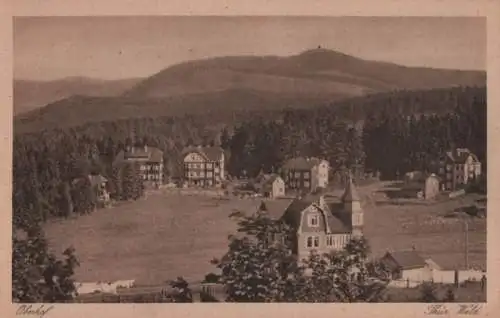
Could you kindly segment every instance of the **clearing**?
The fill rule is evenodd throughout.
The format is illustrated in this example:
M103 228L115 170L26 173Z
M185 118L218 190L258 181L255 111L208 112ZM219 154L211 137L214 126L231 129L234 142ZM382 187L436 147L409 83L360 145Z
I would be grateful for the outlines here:
M227 236L235 232L236 224L227 217L236 210L247 212L256 211L261 199L241 199L219 200L205 196L180 195L163 191L138 201L123 203L108 209L100 210L92 214L64 220L50 221L45 228L51 249L58 254L71 245L75 248L81 264L75 275L76 280L84 282L135 279L138 284L161 284L182 275L189 281L200 281L208 273L215 271L215 267L209 262L215 257L221 257L227 250ZM434 204L396 204L384 200L377 192L385 183L377 183L358 189L365 201L365 234L369 240L374 255L382 255L386 250L411 249L413 245L420 251L431 258L445 269L465 264L463 220L444 218L443 215L474 200L469 196ZM469 265L486 268L486 219L469 218Z

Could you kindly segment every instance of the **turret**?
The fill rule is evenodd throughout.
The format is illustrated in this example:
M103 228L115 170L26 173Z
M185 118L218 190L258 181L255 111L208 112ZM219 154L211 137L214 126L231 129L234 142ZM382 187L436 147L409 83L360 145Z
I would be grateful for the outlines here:
M345 213L350 214L351 222L354 236L362 236L363 221L363 211L361 205L361 200L359 195L353 182L351 174L349 177L346 187L345 191L342 197L342 201L344 208Z

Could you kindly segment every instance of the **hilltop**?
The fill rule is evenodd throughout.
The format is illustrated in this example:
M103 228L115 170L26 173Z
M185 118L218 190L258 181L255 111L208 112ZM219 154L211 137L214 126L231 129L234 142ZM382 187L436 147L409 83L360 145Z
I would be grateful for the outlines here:
M76 87L95 87L84 92L67 89L65 95L76 95L52 102L44 107L21 114L15 118L16 131L32 131L38 129L80 125L87 122L138 117L149 117L188 114L214 114L218 116L228 115L237 111L279 110L286 108L308 108L331 104L341 100L380 93L403 90L421 90L459 86L484 86L486 82L486 72L407 67L389 63L365 60L334 51L323 49L317 49L286 57L268 56L258 57L254 56L222 57L186 62L169 67L145 79L125 80L119 83L97 82L93 85L75 84ZM15 104L26 99L28 95L18 89L14 91Z

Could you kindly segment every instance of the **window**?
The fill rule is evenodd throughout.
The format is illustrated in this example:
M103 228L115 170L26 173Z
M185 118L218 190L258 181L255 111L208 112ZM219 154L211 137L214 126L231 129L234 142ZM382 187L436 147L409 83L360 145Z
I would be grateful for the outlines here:
M308 181L304 181L304 187L310 187L310 182Z
M452 170L452 166L448 164L447 166L446 164L446 168L449 172L450 171Z
M300 178L300 173L299 172L295 172L295 178Z
M309 226L314 227L320 226L319 225L319 215L317 214L311 214L313 215L309 215L308 222Z
M304 178L309 178L310 177L310 173L308 172L304 172Z
M319 237L317 236L309 236L308 238L307 236L306 247L309 248L315 248L319 247Z
M212 177L212 174L214 174L210 171L207 172L207 177Z
M328 246L332 246L334 242L333 241L333 236L329 235L327 236L326 237L326 245Z

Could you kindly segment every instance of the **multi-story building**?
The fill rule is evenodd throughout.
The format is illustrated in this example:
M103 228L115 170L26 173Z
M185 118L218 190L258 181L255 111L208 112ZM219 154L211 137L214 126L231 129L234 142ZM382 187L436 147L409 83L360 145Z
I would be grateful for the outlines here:
M283 178L286 184L287 188L298 190L307 190L313 192L320 188L324 188L328 185L329 163L324 159L299 157L288 160L283 167Z
M465 148L458 148L447 152L446 151L444 158L440 161L439 172L439 177L440 175L443 189L453 191L463 187L479 177L481 174L481 164L476 155L470 152L470 150Z
M157 187L163 184L163 153L160 149L153 147L146 146L141 147L133 146L128 146L124 151L120 151L115 160L115 163L139 163L141 174L144 180L144 184L148 187Z
M220 187L225 179L225 158L223 149L219 147L206 147L198 146L187 148L183 153L183 173L185 184L189 187Z
M324 195L311 195L293 200L283 213L281 219L292 228L295 235L292 239L294 243L293 253L298 256L299 261L308 257L313 250L319 253L326 253L343 249L352 238L363 236L364 215L360 198L351 178L346 187L340 202L326 202Z

